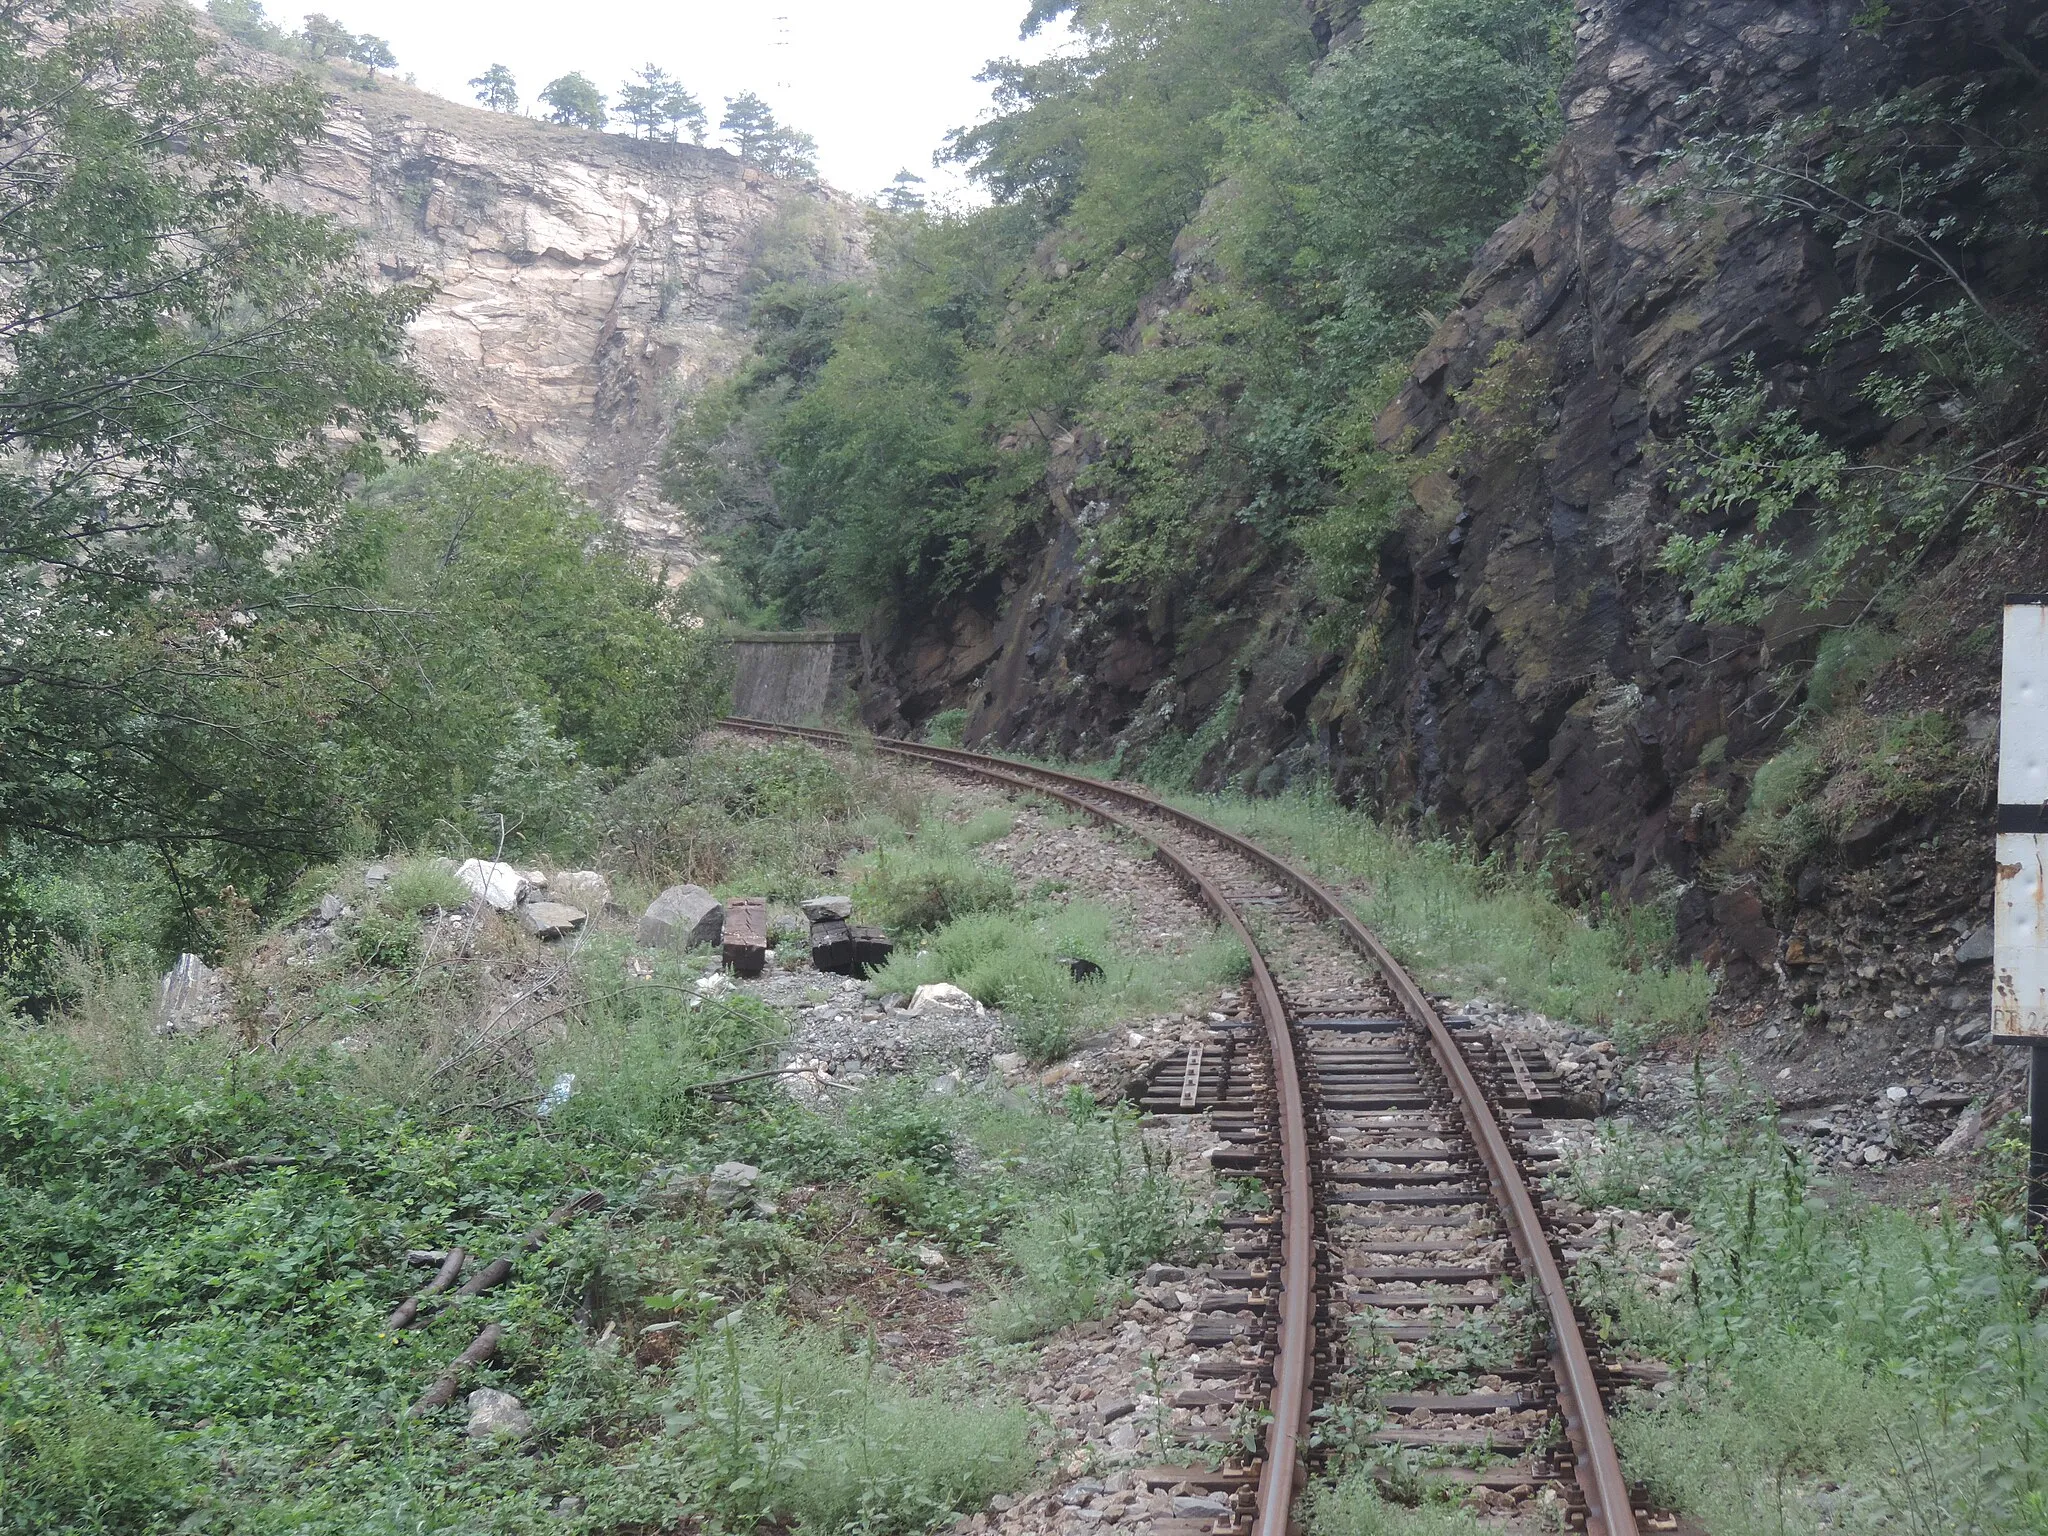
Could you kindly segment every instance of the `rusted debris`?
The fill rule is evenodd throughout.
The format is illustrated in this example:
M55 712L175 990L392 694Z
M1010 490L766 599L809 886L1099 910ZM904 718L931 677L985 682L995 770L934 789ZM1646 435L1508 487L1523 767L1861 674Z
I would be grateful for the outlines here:
M852 975L855 961L855 946L851 924L839 919L828 919L811 924L810 951L812 965L816 970L843 975Z
M738 897L726 902L721 942L723 965L742 977L751 978L760 975L766 964L768 942L766 901L762 898Z
M502 1341L503 1331L501 1324L493 1323L485 1327L468 1348L463 1351L408 1410L408 1417L422 1417L446 1407L454 1400L464 1371L487 1363L494 1357Z

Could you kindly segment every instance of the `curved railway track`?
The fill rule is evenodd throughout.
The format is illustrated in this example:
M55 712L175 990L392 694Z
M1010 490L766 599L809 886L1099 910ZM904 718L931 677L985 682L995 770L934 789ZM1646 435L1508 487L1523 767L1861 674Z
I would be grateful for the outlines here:
M1453 1475L1499 1488L1557 1486L1573 1519L1594 1536L1635 1536L1639 1523L1607 1425L1601 1386L1526 1168L1541 1153L1520 1138L1545 1090L1513 1048L1447 1020L1338 896L1297 865L1194 815L1126 786L959 750L877 737L875 749L1055 800L1141 840L1246 945L1257 1024L1226 1025L1154 1072L1147 1102L1170 1112L1207 1111L1226 1146L1213 1157L1220 1170L1263 1177L1278 1213L1227 1222L1242 1269L1213 1277L1243 1288L1206 1297L1193 1336L1216 1353L1200 1370L1220 1388L1186 1395L1229 1407L1265 1398L1263 1453L1254 1467L1218 1473L1207 1486L1231 1496L1233 1514L1220 1523L1185 1521L1185 1530L1287 1536L1318 1394L1340 1393L1346 1375L1369 1361L1384 1425L1370 1435L1381 1446L1526 1457ZM729 718L725 729L846 748L852 739L838 731ZM1441 1386L1447 1373L1459 1391L1387 1391L1389 1386ZM1153 1523L1146 1536L1175 1536L1183 1522ZM1475 1367L1474 1339L1491 1341Z

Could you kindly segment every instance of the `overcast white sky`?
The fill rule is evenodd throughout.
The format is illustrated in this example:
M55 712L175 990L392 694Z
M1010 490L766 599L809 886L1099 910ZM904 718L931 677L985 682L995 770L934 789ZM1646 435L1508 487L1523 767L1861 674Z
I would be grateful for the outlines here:
M905 166L943 188L960 186L957 176L929 164L948 129L975 121L989 109L989 89L973 80L987 59L1004 55L1042 56L1055 41L1043 36L1021 44L1017 33L1029 0L510 0L335 0L308 6L296 0L272 0L270 17L295 29L306 10L322 10L350 29L385 37L420 87L462 102L473 100L466 82L495 61L509 66L527 104L550 79L581 71L612 99L629 72L650 61L667 69L703 100L715 128L723 98L750 88L771 102L783 119L817 138L822 175L853 194L873 194Z

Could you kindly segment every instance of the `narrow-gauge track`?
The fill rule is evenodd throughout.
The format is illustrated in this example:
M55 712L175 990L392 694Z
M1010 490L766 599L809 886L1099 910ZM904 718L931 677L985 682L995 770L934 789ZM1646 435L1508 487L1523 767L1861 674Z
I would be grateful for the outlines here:
M1182 1395L1213 1407L1266 1399L1263 1452L1255 1468L1213 1473L1204 1486L1232 1496L1225 1520L1152 1521L1146 1536L1223 1532L1286 1536L1318 1394L1341 1397L1353 1374L1369 1369L1380 1426L1369 1434L1379 1445L1514 1459L1451 1470L1465 1481L1505 1489L1556 1486L1591 1536L1635 1536L1638 1521L1607 1425L1600 1385L1524 1165L1542 1154L1513 1134L1534 1130L1546 1090L1514 1050L1446 1019L1339 897L1299 867L1222 828L1130 787L980 754L878 737L874 749L1054 799L1142 840L1246 945L1259 1028L1223 1026L1154 1073L1144 1102L1166 1113L1205 1110L1226 1144L1211 1157L1220 1169L1264 1178L1278 1213L1227 1222L1242 1269L1213 1277L1240 1288L1200 1297L1191 1341L1214 1353L1198 1370L1218 1387ZM836 731L730 718L726 729L846 748L852 738Z

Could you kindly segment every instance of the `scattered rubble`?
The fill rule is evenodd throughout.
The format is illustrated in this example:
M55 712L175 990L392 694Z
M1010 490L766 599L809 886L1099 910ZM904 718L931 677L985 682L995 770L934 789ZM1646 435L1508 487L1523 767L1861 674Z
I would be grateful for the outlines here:
M587 914L579 908L552 901L529 901L518 908L521 924L527 932L544 941L559 940L580 931L587 921Z

